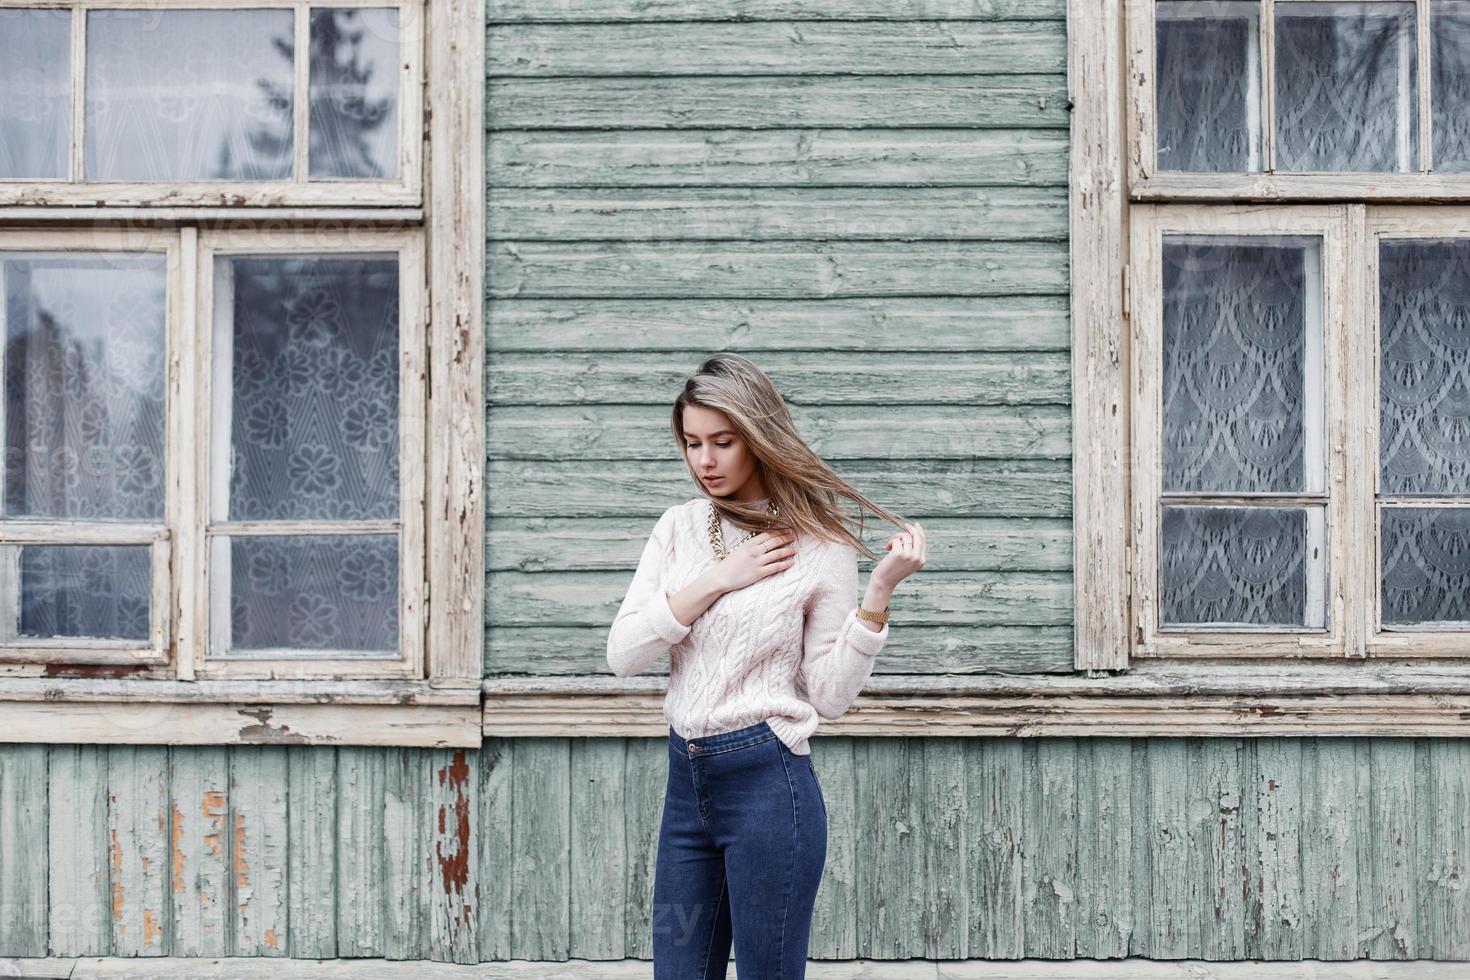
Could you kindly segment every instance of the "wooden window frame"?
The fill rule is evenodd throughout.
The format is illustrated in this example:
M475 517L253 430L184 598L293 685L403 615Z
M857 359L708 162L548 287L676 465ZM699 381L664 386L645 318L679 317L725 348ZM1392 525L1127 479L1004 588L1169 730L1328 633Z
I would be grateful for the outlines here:
M1348 481L1348 469L1361 455L1361 380L1354 368L1348 289L1352 276L1347 253L1347 207L1342 205L1142 205L1131 209L1132 298L1131 303L1133 401L1131 455L1134 563L1131 612L1136 626L1132 654L1133 658L1209 656L1262 657L1343 657L1360 632L1355 620L1363 592L1354 522L1362 507L1357 481ZM1232 501L1322 504L1325 509L1327 628L1164 630L1159 623L1157 587L1162 491L1162 239L1173 235L1238 236L1273 239L1302 236L1321 239L1321 374L1306 379L1308 395L1322 412L1320 462L1325 470L1323 491L1292 494L1243 494L1218 500L1222 504ZM1192 494L1191 504L1215 496Z
M186 372L183 403L201 406L185 420L180 447L193 446L194 472L182 504L179 550L188 570L180 579L193 587L181 595L178 652L180 675L221 678L423 677L424 669L425 600L428 589L424 567L424 419L428 318L422 229L295 229L285 232L257 228L205 230L185 237L197 238L196 279L189 290L198 298L188 333L193 345L192 372ZM339 531L340 522L215 521L208 510L217 485L221 433L215 432L216 415L231 393L215 391L214 381L227 363L219 350L214 267L215 257L239 255L276 256L298 254L329 256L334 253L395 255L398 260L399 304L399 438L400 470L399 517L384 521L361 521L361 530ZM211 545L214 537L261 531L279 526L283 533L378 533L391 530L398 533L399 651L398 658L258 657L224 659L214 650L223 633L215 609L229 600L212 579Z
M166 495L162 522L151 524L141 521L118 522L20 518L0 518L0 542L11 545L40 544L150 545L150 593L149 642L140 645L120 639L0 637L0 663L166 664L174 625L172 594L175 586L171 559L178 519L180 459L173 448L180 436L176 407L183 404L176 374L168 371L164 380L165 426L165 470L160 479ZM0 256L17 251L49 251L92 254L153 252L163 254L165 267L164 362L171 365L177 357L184 314L180 284L180 245L178 235L147 229L128 230L104 229L26 229L0 235ZM0 552L0 605L8 606L9 622L14 620L14 594L6 584L19 582L18 547ZM0 337L4 334L5 311L0 308ZM0 404L0 418L7 408Z
M1263 173L1225 173L1160 171L1156 165L1155 0L1124 0L1128 89L1125 100L1128 192L1133 199L1141 202L1188 201L1470 201L1470 172L1438 173L1432 171L1431 95L1428 51L1430 43L1430 0L1408 0L1415 3L1417 120L1419 141L1418 168L1409 172L1279 172L1271 170L1274 144L1274 0L1261 0L1260 34L1263 108L1262 115ZM1364 0L1371 3L1400 4L1406 0ZM1331 4L1339 0L1299 0Z
M369 242L396 232L416 237L428 287L419 291L419 371L408 383L420 389L418 412L424 436L401 470L407 476L416 463L423 489L420 507L425 591L416 670L367 677L241 676L251 670L213 670L195 648L202 618L189 601L170 613L177 643L166 663L67 663L28 657L24 663L0 659L0 705L11 741L158 744L339 744L470 747L480 745L484 588L484 106L484 5L476 0L425 0L422 6L424 112L412 130L414 194L362 196L337 181L338 198L306 195L290 201L254 193L222 196L218 185L189 202L172 183L130 201L126 195L85 196L85 206L34 194L0 207L0 241L167 242L176 260L170 270L170 327L196 317L201 296L184 288L208 268L202 253L226 225L236 236L317 238L301 248L318 252L324 240L360 244L351 229L364 228ZM176 577L200 559L198 513L179 521L172 513L167 543ZM170 352L169 385L181 385L193 376L177 359L201 353L195 346ZM204 460L192 454L173 479L199 481ZM200 420L175 411L169 419L193 432ZM19 540L14 533L0 527L0 540ZM198 501L193 487L175 498ZM195 597L179 582L174 593ZM171 446L186 444L171 432Z
M71 10L68 176L57 178L0 179L0 205L210 206L418 205L422 203L424 158L423 143L425 87L425 9L430 0L332 0L313 4L311 0L0 0L0 8L42 7ZM85 108L84 94L86 45L85 12L91 9L133 9L151 11L174 9L247 9L264 7L294 10L293 119L293 178L286 180L234 181L149 181L90 179L83 177ZM399 65L398 176L395 180L308 178L309 118L309 6L398 9L402 58Z

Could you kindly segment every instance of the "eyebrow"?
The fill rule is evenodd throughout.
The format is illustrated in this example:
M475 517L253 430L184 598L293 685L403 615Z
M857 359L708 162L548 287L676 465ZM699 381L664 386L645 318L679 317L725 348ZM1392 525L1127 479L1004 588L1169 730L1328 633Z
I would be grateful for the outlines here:
M721 430L710 434L710 439L721 435L730 435L737 434L730 430ZM686 438L693 438L695 439L700 438L696 435L691 435L686 433Z

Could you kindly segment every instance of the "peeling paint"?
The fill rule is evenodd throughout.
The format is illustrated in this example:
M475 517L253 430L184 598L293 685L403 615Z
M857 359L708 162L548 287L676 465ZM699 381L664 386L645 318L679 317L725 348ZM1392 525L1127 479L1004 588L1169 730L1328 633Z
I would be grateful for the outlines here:
M172 814L173 822L170 836L171 888L175 894L184 894L184 883L183 876L185 859L181 846L182 828L182 815L175 802L172 808Z
M440 786L451 785L454 791L455 823L452 854L446 856L444 852L444 837L446 833L446 809L444 804L440 804L438 816L441 839L434 845L446 895L463 894L468 879L470 848L470 829L469 800L465 791L469 773L465 749L455 751L449 766L437 770Z

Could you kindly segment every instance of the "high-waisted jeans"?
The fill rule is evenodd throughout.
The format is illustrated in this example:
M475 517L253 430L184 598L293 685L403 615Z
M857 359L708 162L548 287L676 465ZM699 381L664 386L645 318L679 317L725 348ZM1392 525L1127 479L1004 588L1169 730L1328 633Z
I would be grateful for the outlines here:
M669 728L669 773L657 851L652 921L654 980L724 980L733 940L738 980L801 980L805 976L811 916L826 857L827 810L810 756L793 754L764 721L753 726L688 741Z

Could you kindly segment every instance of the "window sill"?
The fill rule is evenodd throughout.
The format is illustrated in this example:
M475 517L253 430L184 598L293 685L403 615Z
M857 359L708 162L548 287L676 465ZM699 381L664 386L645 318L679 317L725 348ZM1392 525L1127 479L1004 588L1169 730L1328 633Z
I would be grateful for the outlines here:
M195 682L97 679L4 678L0 680L0 712L6 719L5 741L39 743L140 744L264 744L373 745L419 747L478 747L480 743L480 694L475 688L436 688L424 681L256 681L208 680Z
M874 677L841 721L821 723L821 734L864 736L1413 736L1470 735L1470 666L1376 661L1359 663L1140 665L1124 673L1104 676L941 676L891 675ZM668 731L662 711L666 676L627 677L595 676L544 678L499 677L486 680L483 731L487 737L550 736L660 736Z

